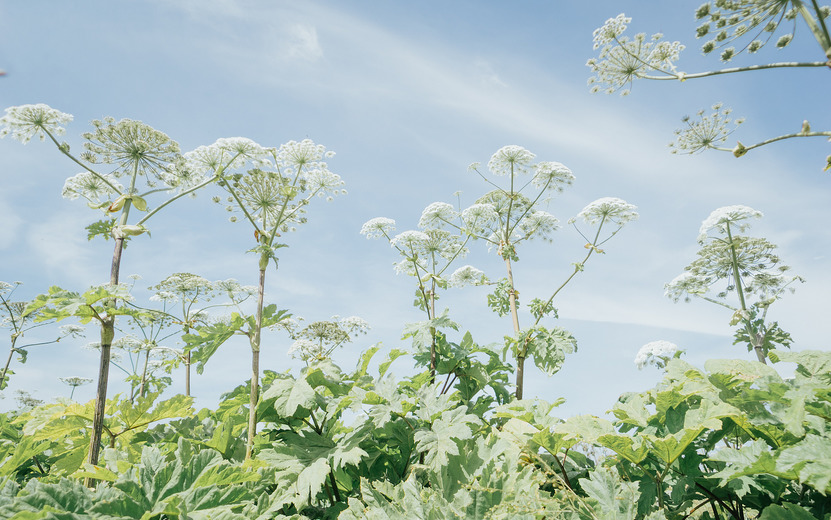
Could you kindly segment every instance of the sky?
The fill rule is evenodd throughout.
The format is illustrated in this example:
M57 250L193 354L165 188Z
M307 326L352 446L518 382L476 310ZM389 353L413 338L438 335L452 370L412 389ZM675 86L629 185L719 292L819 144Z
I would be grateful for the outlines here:
M267 147L308 138L336 152L328 166L345 180L348 195L310 206L308 223L286 239L278 270L267 273L266 300L309 321L356 315L368 320L372 331L334 353L335 361L350 370L364 349L381 342L382 352L410 346L400 335L404 325L424 318L412 305L413 280L392 271L397 255L382 241L368 241L358 233L364 221L381 216L395 219L399 231L415 228L422 210L434 201L471 203L490 188L466 168L508 145L522 145L543 161L560 161L574 172L577 182L545 208L564 222L599 197L618 197L638 206L640 218L623 229L557 297L558 322L578 339L578 352L568 357L562 371L550 378L533 368L526 377L525 396L567 401L554 413L562 418L584 413L603 414L623 392L647 390L661 379L657 368L638 370L632 361L641 346L653 340L669 340L686 350L685 359L701 367L708 358L754 358L732 342L729 311L704 302L672 303L662 290L695 256L699 225L715 208L742 203L765 213L749 231L778 245L781 258L808 281L773 307L769 316L792 334L797 349L828 349L826 296L829 291L829 173L822 171L830 147L824 139L789 140L755 150L738 159L724 152L672 156L667 146L682 118L721 101L748 121L732 136L747 144L798 130L806 118L815 129L831 128L824 69L782 69L675 82L636 82L629 97L589 93L586 60L594 56L592 31L622 11L633 18L629 32L661 33L686 45L677 66L689 73L720 68L719 59L700 55L693 14L701 1L657 2L620 1L568 2L426 1L419 2L174 0L57 2L0 2L0 108L41 102L74 116L64 140L79 151L90 121L107 116L140 120L170 135L186 152L224 137L245 136ZM80 291L108 280L113 242L87 241L85 226L101 217L81 201L61 199L62 182L79 171L51 143L34 140L25 146L6 137L0 145L0 280L24 282L14 296L29 300L52 285ZM124 253L121 275L138 274L134 297L147 303L148 288L174 272L191 272L212 280L232 278L254 285L258 274L250 228L229 222L224 210L209 200L217 192L211 187L194 199L182 199L151 223L152 237L138 236ZM15 408L14 391L25 390L43 401L70 394L58 377L97 377L97 353L81 347L96 340L97 330L90 325L85 338L32 348L26 365L17 363L0 409ZM522 301L548 297L585 253L583 238L564 225L552 243L529 243L513 270ZM498 317L486 307L487 287L448 290L439 303L461 327L455 341L468 329L479 344L499 343L512 329L509 317ZM249 347L242 341L225 344L192 384L198 407L215 407L219 396L249 378ZM822 53L804 26L798 26L794 43L785 50L768 49L733 64L822 60ZM280 371L303 366L286 355L292 340L277 332L265 336L261 368ZM497 279L503 276L501 259L477 242L465 260ZM401 378L413 372L411 361L401 358L390 369ZM39 328L26 335L27 343L51 338L55 329ZM109 395L128 389L113 368ZM94 398L94 383L75 390L78 402ZM168 392L184 391L180 370Z

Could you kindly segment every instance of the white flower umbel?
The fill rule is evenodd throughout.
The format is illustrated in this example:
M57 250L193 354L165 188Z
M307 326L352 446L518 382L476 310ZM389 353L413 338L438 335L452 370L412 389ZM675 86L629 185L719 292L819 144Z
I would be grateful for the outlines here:
M529 238L538 238L548 242L552 240L551 236L559 227L559 220L548 212L539 210L537 211L529 212L519 225L520 241Z
M699 235L698 239L699 243L703 243L706 239L709 232L715 230L722 234L726 234L728 225L734 230L742 232L746 231L750 225L749 219L757 219L763 217L763 213L747 206L743 205L733 205L716 209L703 221L699 231Z
M574 181L575 177L571 170L564 165L558 162L542 162L535 165L536 172L533 178L533 183L536 188L560 192L562 192L565 186L571 185Z
M673 153L692 154L708 149L717 149L726 151L731 149L721 147L732 133L744 122L744 118L733 119L729 117L732 112L731 108L725 108L719 103L712 105L713 112L705 116L705 110L700 110L697 114L698 120L692 120L688 115L681 120L686 124L686 128L675 130L676 141L669 145Z
M469 233L476 235L483 234L485 230L489 228L497 221L499 217L497 212L491 204L483 203L472 205L461 212L461 218L465 225Z
M594 31L594 48L600 50L598 58L589 59L586 64L595 75L588 80L592 92L597 92L603 89L607 93L613 93L630 84L636 78L662 79L683 77L683 73L676 73L675 63L679 58L684 46L678 42L662 41L663 35L659 33L648 38L645 33L636 34L631 40L622 35L631 19L622 14L613 19L609 19L601 28ZM629 90L623 90L622 95L628 94ZM651 77L650 73L659 73Z
M667 341L661 340L648 343L641 347L636 356L634 362L639 369L643 369L647 365L652 364L662 369L669 360L676 356L679 350L677 345Z
M392 238L391 243L392 246L400 249L412 250L421 246L425 243L429 241L429 237L425 232L413 230L409 230L401 233Z
M78 338L83 337L85 331L85 327L75 324L67 324L59 327L60 335L62 337L67 337Z
M55 135L63 135L66 131L62 125L66 125L73 120L73 116L54 109L44 104L31 104L11 107L5 109L5 114L0 120L0 139L11 133L12 137L24 144L29 142L33 136L38 135L42 142L48 133Z
M434 228L440 228L456 218L458 214L452 205L444 202L433 202L425 208L417 226L423 229Z
M690 299L690 295L702 295L707 293L709 289L709 281L708 279L685 271L666 284L664 287L666 296L676 302L683 298L687 303Z
M384 217L376 217L364 223L359 234L365 235L367 239L386 237L388 239L390 239L390 235L395 229L396 222L392 219Z
M70 200L74 200L81 196L88 200L91 204L96 205L106 200L109 200L112 195L121 195L124 191L123 186L117 181L115 177L109 174L105 174L100 176L87 172L82 172L74 176L66 179L62 192L62 197Z
M532 162L536 155L521 146L513 145L508 145L495 152L488 163L489 170L495 175L499 176L514 175L518 175L531 172L532 166Z
M584 207L577 217L581 218L590 224L594 225L603 222L611 221L621 226L626 223L637 219L639 215L636 211L637 207L618 198L610 197L605 197L596 200Z
M488 283L488 279L484 272L470 265L466 265L459 268L452 273L449 282L451 286L458 288L468 286L483 285Z

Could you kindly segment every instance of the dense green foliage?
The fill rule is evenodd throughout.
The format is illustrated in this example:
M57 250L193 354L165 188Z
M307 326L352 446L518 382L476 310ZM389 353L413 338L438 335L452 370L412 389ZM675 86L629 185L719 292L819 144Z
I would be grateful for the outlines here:
M414 357L424 371L397 382L389 371L391 363L406 353L395 349L377 363L378 346L364 353L353 371L346 373L327 359L312 363L298 374L265 372L257 416L260 427L253 460L244 461L249 394L245 385L226 393L217 409L193 411L190 398L180 395L165 399L155 392L132 402L116 397L107 402L104 449L100 466L84 464L94 403L57 402L1 416L0 517L17 519L284 518L564 518L568 519L701 518L828 518L831 514L831 432L831 352L773 352L772 358L798 366L793 378L782 378L774 368L755 361L710 360L702 370L677 358L668 360L663 381L649 391L624 395L612 408L616 421L586 415L560 420L552 414L557 404L538 400L512 400L506 385L511 368L495 353L475 343L468 332L457 345L441 337L437 383L430 385L425 352ZM80 484L83 476L100 481L94 490Z

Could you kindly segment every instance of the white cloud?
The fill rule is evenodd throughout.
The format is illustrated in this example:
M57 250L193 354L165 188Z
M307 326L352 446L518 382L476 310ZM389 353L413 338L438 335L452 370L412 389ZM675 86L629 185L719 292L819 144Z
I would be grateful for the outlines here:
M289 37L288 54L291 58L312 62L317 60L323 57L323 51L318 40L317 29L313 26L301 23L290 25L288 32Z

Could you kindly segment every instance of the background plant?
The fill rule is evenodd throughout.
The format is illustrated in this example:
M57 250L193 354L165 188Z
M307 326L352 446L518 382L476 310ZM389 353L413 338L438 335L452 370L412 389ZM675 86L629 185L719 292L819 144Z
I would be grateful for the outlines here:
M742 234L750 225L750 219L762 218L762 213L746 206L738 205L724 207L713 211L703 222L699 231L698 243L701 247L695 260L685 268L683 273L665 285L665 294L676 302L683 298L687 301L694 297L725 307L733 311L730 324L737 325L734 344L742 343L755 353L760 362L765 363L770 350L780 346L789 347L792 342L791 336L779 327L778 322L767 322L767 315L771 305L789 291L793 292L795 282L805 282L800 276L787 274L790 268L782 263L776 252L776 246L763 238L750 237Z

